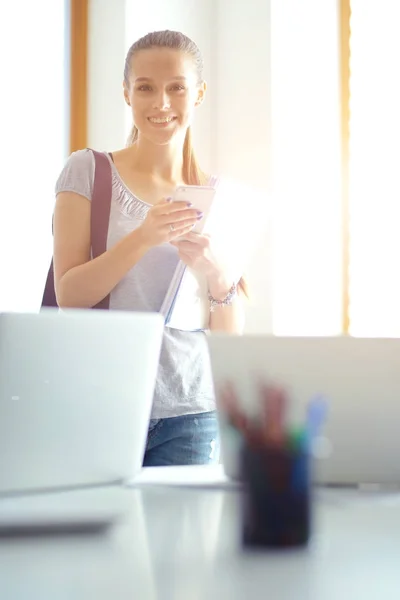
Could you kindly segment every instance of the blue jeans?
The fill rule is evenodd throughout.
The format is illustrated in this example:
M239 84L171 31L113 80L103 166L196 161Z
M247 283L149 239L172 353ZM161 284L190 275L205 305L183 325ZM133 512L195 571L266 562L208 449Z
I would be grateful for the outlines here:
M194 465L215 464L219 462L220 447L218 422L215 411L203 413L186 415L161 419L151 419L143 463L143 467L152 466L185 465Z

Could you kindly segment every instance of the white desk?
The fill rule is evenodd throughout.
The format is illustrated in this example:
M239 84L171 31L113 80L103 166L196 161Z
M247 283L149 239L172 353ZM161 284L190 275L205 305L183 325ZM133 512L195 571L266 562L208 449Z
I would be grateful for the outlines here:
M233 600L241 599L312 600L400 600L400 500L398 495L386 495L381 498L341 492L323 492L317 503L315 540L309 549L292 553L254 554L242 552L238 540L238 495L235 491L187 488L145 487L117 493L129 494L131 511L125 520L104 534L82 536L0 539L0 599L5 600ZM98 491L84 493L96 495Z

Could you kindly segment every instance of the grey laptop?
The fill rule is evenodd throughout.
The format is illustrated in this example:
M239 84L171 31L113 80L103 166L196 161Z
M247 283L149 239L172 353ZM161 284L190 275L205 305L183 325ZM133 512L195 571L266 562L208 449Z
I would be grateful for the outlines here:
M95 310L76 310L62 311L48 309L38 314L0 314L0 497L30 492L59 490L116 484L129 480L141 469L146 440L164 325L161 315Z
M316 394L323 394L329 401L329 416L317 445L320 457L316 462L316 480L322 483L338 484L377 483L400 484L400 339L372 339L347 337L317 338L259 336L232 336L221 334L214 334L208 338L214 379L216 390L228 379L236 385L245 411L256 411L258 377L277 383L287 388L291 396L292 408L291 419L298 419L304 414L307 401ZM238 442L221 417L221 442L224 466L227 474L233 477L238 477Z

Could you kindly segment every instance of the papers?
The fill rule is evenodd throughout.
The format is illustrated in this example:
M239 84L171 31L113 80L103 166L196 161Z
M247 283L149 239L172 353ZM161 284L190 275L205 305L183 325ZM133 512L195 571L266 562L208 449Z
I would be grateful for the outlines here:
M128 483L128 487L158 486L199 488L233 490L240 488L240 483L230 479L225 475L222 465L193 465L195 466L146 467L132 480Z
M213 251L219 262L223 265L233 282L237 283L248 265L254 248L263 230L266 226L268 209L266 195L254 190L248 186L236 181L224 179L217 183L217 192L203 231L211 237ZM179 262L160 311L168 327L189 331L207 329L209 324L209 314L208 288L206 278Z
M178 294L181 287L182 280L186 270L186 267L181 260L178 264L172 279L168 290L164 300L160 311L165 320L166 325L170 322L174 309Z
M161 313L165 318L165 324L169 327L186 331L192 331L196 330L207 329L209 320L208 289L206 279L197 274L180 262L176 270L173 280L168 291L161 309Z

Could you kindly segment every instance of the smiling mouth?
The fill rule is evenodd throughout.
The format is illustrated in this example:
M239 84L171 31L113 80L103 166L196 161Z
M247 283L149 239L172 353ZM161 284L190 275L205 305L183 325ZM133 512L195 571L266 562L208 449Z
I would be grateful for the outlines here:
M158 124L166 124L176 120L177 117L173 116L169 116L171 117L163 117L159 118L153 117L149 117L148 119L151 123Z

